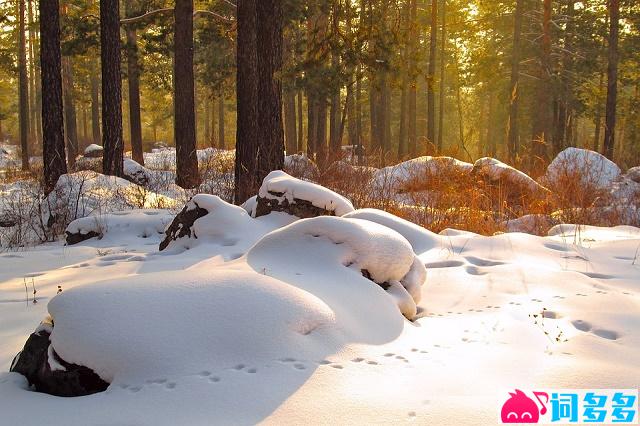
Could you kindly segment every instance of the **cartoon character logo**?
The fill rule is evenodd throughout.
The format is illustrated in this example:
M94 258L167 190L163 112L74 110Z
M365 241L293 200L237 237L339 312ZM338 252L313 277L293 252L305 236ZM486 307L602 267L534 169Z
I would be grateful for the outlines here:
M540 414L544 415L547 411L545 404L548 403L549 398L547 393L541 392L533 392L535 397L540 404L541 408L539 409L537 404L532 399L528 397L520 390L516 389L515 393L509 393L510 397L502 406L501 414L502 422L505 423L538 423ZM543 395L547 400L543 403L540 398Z

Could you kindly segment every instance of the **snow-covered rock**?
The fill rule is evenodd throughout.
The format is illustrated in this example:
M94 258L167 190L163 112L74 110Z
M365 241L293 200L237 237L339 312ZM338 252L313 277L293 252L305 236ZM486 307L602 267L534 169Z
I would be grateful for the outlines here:
M544 235L546 231L558 223L551 215L543 214L528 214L515 219L512 219L504 222L503 224L507 232L520 232L535 235Z
M631 168L626 171L625 177L637 183L640 183L640 166L636 166Z
M461 161L451 157L441 156L442 157L422 156L391 166L380 169L374 173L371 183L373 190L382 193L386 191L402 191L404 184L414 179L427 179L436 177L460 174L465 175L471 172L473 168L472 164Z
M106 390L108 384L87 367L66 362L65 360L61 359L50 344L50 335L53 325L50 318L46 318L47 323L40 325L36 331L30 335L21 352L17 355L12 363L10 371L22 374L36 391L58 396L71 397L88 395Z
M176 249L189 249L201 244L206 244L225 247L241 254L262 236L276 228L292 222L295 218L287 214L277 213L261 218L252 218L244 208L230 204L221 199L217 196L205 194L198 194L191 199L174 219L166 230L166 236L160 245L160 251L167 248Z
M137 162L132 159L128 158L124 158L123 163L123 170L124 178L135 184L143 186L148 185L151 180L151 172L146 168Z
M104 148L101 146L97 144L89 144L85 149L83 153L84 157L93 158L98 158L103 156Z
M283 170L289 174L304 179L313 179L317 178L319 171L317 165L305 154L293 154L285 156Z
M354 210L352 203L344 197L322 186L295 178L282 171L277 170L270 173L265 177L259 190L255 212L255 217L263 216L275 211L285 212L300 218L307 218L322 215L334 215L341 216Z
M567 180L576 181L584 188L589 188L602 189L610 187L614 181L620 178L621 174L620 168L613 162L597 152L585 149L571 147L564 150L557 155L548 167L544 179L547 184L552 187L559 185L566 185Z
M498 184L507 189L512 188L519 192L532 196L541 195L549 192L547 189L525 173L494 158L490 157L484 157L477 160L473 166L473 174L482 178L491 183Z
M125 383L134 378L151 380L178 374L196 374L209 366L236 366L247 363L254 367L288 353L306 354L311 348L324 347L326 352L335 350L339 336L333 312L318 298L277 279L252 271L200 268L195 270L143 274L65 290L49 302L48 309L55 325L50 337L52 349L66 362L86 366L98 374L102 380L112 384Z
M164 235L165 226L173 220L173 215L168 210L152 209L135 209L80 218L73 221L66 227L65 236L67 245L72 245L94 237L103 238L108 235L114 240L127 241L133 238L147 238Z
M320 290L310 283L301 284L302 288L326 300L323 295L328 289L335 293L330 299L342 298L342 304L347 300L357 301L359 296L346 297L336 288L336 284L347 287L354 278L347 271L353 271L376 283L390 295L402 313L411 320L416 314L417 304L421 298L421 289L426 277L425 266L417 259L410 243L396 231L371 221L359 219L323 216L314 218L300 220L268 234L258 241L247 254L249 263L258 270L265 268L265 273L270 274L270 270L281 261L291 265L294 269L298 268L299 256L305 256L312 261L325 282L324 286L329 288ZM274 256L281 257L279 262ZM340 309L348 308L344 305Z

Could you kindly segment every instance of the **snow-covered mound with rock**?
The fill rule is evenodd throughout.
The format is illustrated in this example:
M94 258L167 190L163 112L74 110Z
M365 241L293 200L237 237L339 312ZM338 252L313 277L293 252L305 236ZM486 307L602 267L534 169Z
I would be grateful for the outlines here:
M602 155L594 151L571 147L564 150L557 155L548 167L544 179L552 186L565 183L567 179L580 179L580 184L586 188L595 188L600 189L610 187L614 181L618 179L621 175L621 170L616 164Z
M341 216L354 210L353 206L349 200L333 191L316 184L298 179L278 170L268 174L263 181L256 199L255 208L252 212L252 216L259 217L268 214L273 211L283 211L301 218L315 217L321 215L330 215Z

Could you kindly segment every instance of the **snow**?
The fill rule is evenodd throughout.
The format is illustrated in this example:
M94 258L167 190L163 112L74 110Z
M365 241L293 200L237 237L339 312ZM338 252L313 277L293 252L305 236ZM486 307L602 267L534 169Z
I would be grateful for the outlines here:
M279 227L290 223L296 219L292 216L277 212L258 218L251 217L244 208L230 204L214 195L198 194L187 203L187 210L192 210L199 207L208 211L206 215L197 219L193 224L191 236L185 236L168 244L168 249L179 251L205 245L204 249L211 255L215 254L220 255L227 259L239 257L243 254L259 239L264 235Z
M123 174L127 177L134 183L141 185L145 185L151 181L152 176L150 171L135 161L129 158L123 158Z
M92 154L95 153L99 152L103 152L103 147L97 144L93 144L93 143L86 147L84 151L84 155Z
M271 172L265 177L259 190L259 196L263 198L272 199L283 201L285 198L290 203L294 203L296 199L308 201L316 207L324 209L328 211L334 212L336 216L341 216L354 210L353 206L349 200L342 196L328 189L316 184L295 178L282 171L277 170Z
M508 182L520 185L526 188L530 191L534 193L547 190L525 173L506 164L494 158L488 157L484 157L477 160L474 164L474 172L486 176L492 181L505 180Z
M404 183L414 178L422 178L443 173L456 173L465 174L470 173L473 168L472 164L461 161L451 157L442 157L422 156L392 166L388 166L378 170L374 174L371 183L374 191L384 191L390 189L396 191L401 190Z
M111 243L123 242L133 238L139 238L146 239L154 235L164 235L164 231L167 225L173 220L174 214L168 210L156 209L133 209L135 210L119 211L96 216L83 217L75 220L67 226L66 232L73 234L81 234L85 235L92 231L99 234L101 239L105 238L109 239Z
M545 180L551 185L561 183L563 178L578 178L583 186L587 187L606 188L610 187L614 181L618 179L621 175L621 170L616 164L599 153L589 150L571 147L564 150L557 155L548 167L545 176Z
M410 319L416 314L416 304L420 299L419 290L425 279L424 264L414 262L415 255L409 242L398 233L386 227L367 220L325 216L301 220L267 235L257 242L247 254L249 263L259 268L264 267L269 271L269 264L276 263L275 255L291 261L300 255L309 257L318 266L322 265L322 275L332 282L349 282L351 274L343 270L345 266L360 275L365 270L374 282L381 284L387 283L395 287L393 294L402 313ZM356 302L358 296L340 299ZM327 285L323 284L322 292L326 291ZM416 295L414 300L410 294ZM309 289L306 283L304 289Z
M236 424L394 424L398 423L480 425L499 423L501 405L514 389L550 388L559 389L638 388L640 348L640 229L628 226L605 228L562 224L551 228L547 237L512 232L489 237L451 229L435 234L385 212L372 209L349 211L343 216L299 220L280 212L253 219L244 207L233 206L212 195L197 195L189 202L210 211L194 223L195 238L182 238L160 253L161 230L176 212L146 209L119 211L110 197L115 188L139 188L128 182L89 173L82 181L92 195L81 202L94 216L70 223L71 230L82 232L103 225L104 237L66 247L59 241L0 255L0 423L35 425L131 424L150 425L231 423ZM91 367L111 383L105 392L78 398L59 398L31 391L22 375L5 372L35 327L52 331L52 346L62 359ZM23 284L32 280L37 291L36 304ZM315 200L326 195L310 191ZM362 275L366 268L374 281Z

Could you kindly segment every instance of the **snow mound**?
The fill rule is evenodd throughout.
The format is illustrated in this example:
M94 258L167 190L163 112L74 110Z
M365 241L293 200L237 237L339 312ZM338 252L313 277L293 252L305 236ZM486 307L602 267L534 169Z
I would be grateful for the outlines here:
M171 208L176 206L176 200L147 190L124 179L88 171L83 171L70 174L62 175L59 179L54 189L48 196L44 203L49 214L45 217L45 223L51 217L57 217L56 221L61 219L61 215L70 221L82 217L135 208Z
M270 173L265 177L260 188L257 200L258 204L255 215L259 217L272 211L289 210L289 206L304 204L309 204L317 209L322 210L327 214L341 216L354 210L352 203L344 197L322 186L295 178L282 171L278 170Z
M207 368L232 368L241 363L256 365L277 359L284 354L306 354L312 346L332 351L337 340L333 312L317 297L273 278L250 271L215 270L177 271L139 275L66 290L51 300L48 308L55 324L50 338L55 352L67 362L88 367L109 383L134 380L155 379L161 375L196 374Z
M362 281L361 277L354 278L353 272L375 282L391 296L404 316L410 319L416 315L417 309L416 305L421 299L421 289L426 277L425 267L417 258L409 242L396 231L368 220L324 216L301 220L266 235L247 252L248 262L258 270L264 269L265 273L270 274L271 269L283 263L288 264L294 269L299 268L297 256L303 256L314 262L312 267L323 279L321 294L329 287L336 293L330 298L335 299L337 295L340 302L362 300L363 305L370 303L363 295L346 297L341 287L348 287L355 282ZM318 288L304 284L303 289L310 291L325 300L325 296L317 294Z
M294 154L290 155L285 155L283 169L288 173L305 179L313 179L318 176L319 171L317 165L311 160L310 160L306 154Z
M388 189L395 191L401 190L404 183L412 179L421 178L440 175L449 173L454 174L465 174L470 173L473 168L472 164L461 161L451 157L441 156L442 157L424 156L408 160L393 166L389 166L378 170L374 173L372 180L372 185L374 190L381 191Z
M625 177L637 183L640 183L640 166L636 166L631 168L626 171Z
M579 179L581 185L586 187L607 188L616 180L621 176L621 170L616 164L599 153L589 150L571 147L564 150L558 154L548 167L544 178L549 185L553 185L562 184L562 181L568 178L573 179Z
M535 235L542 235L544 232L558 223L552 216L545 214L528 214L515 219L509 220L504 222L503 225L506 228L507 232L520 232Z
M70 223L66 229L66 238L68 244L72 244L94 237L103 238L107 236L115 241L126 241L132 237L145 239L150 237L163 235L165 227L171 222L173 216L168 210L152 209L136 209L134 210L115 212L98 216L85 217L77 219ZM72 235L73 240L69 241Z
M523 172L500 161L491 157L484 157L479 159L474 163L473 170L474 173L487 179L492 182L502 182L520 187L534 194L549 191L532 178Z
M176 250L190 249L203 244L218 246L216 251L227 257L244 252L260 238L272 230L290 223L295 219L291 216L282 213L278 213L260 218L252 218L242 207L229 204L217 196L206 194L198 194L191 198L182 210L183 218L177 217L167 230L167 236L161 245L161 249L168 248Z
M415 253L422 253L440 245L440 239L438 235L430 231L411 222L384 211L376 209L368 208L366 209L359 209L345 215L344 218L351 218L362 219L377 223L393 230L403 236L411 245Z
M149 170L137 162L132 159L128 158L124 158L123 163L123 173L125 178L131 182L140 185L147 185L151 180L151 174Z
M103 147L97 144L91 144L87 146L83 152L83 155L86 157L93 158L102 157L104 151Z

